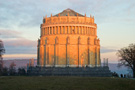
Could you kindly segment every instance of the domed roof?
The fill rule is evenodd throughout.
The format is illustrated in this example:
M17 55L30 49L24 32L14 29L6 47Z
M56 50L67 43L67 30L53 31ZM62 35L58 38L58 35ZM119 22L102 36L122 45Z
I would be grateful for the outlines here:
M65 10L60 13L59 13L53 16L60 16L58 15L63 16L68 16L69 13L69 16L79 16L84 17L84 15L78 13L73 10L68 8L68 9Z

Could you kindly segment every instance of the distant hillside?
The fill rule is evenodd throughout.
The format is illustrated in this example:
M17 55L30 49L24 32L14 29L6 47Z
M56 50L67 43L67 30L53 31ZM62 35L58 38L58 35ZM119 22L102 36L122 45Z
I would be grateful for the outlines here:
M128 67L121 66L123 67L118 68L118 65L115 63L111 63L107 64L109 65L109 70L110 68L111 72L115 72L119 74L128 74L129 72L127 68Z
M17 60L19 59L15 60L4 60L4 66L9 67L12 62L14 62L16 64L16 68L23 67L27 67L27 63L29 63L29 59ZM127 68L125 67L118 68L117 66L118 65L114 63L110 63L108 64L111 71L111 72L115 72L119 74L128 74L129 72ZM34 66L38 65L37 64L37 60L34 60Z
M15 60L4 60L4 66L9 67L12 62L14 62L16 64L16 68L23 67L27 67L27 63L29 63L29 59L17 60L19 59ZM34 60L34 65L35 67L37 62L36 61L38 60Z

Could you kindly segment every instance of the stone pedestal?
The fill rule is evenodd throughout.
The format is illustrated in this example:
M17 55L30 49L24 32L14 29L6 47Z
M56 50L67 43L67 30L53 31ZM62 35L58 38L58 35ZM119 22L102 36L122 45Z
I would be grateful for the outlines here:
M82 76L97 77L111 77L112 75L109 69L109 67L30 67L27 71L29 76L40 76L38 75L47 76Z

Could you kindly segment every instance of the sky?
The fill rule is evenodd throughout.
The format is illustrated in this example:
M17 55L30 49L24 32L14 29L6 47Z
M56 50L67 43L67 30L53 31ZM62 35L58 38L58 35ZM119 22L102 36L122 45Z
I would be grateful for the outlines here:
M86 15L88 18L91 15L95 17L95 22L97 25L97 34L99 39L100 37L101 51L101 59L103 62L103 58L108 58L110 63L117 63L119 58L117 57L116 52L121 48L126 47L130 44L135 42L135 0L0 0L0 38L4 43L4 47L5 45L6 52L3 56L5 60L8 59L14 59L27 58L25 59L33 58L37 59L37 41L39 37L40 39L40 24L42 24L43 19L47 14L47 17L49 17L58 13L59 13L68 8L72 9L77 12L81 14Z

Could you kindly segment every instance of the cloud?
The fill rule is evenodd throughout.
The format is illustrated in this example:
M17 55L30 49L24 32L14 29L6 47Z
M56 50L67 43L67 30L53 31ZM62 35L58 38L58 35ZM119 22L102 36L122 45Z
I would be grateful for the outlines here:
M39 26L42 22L43 16L47 15L50 16L52 12L52 14L56 14L62 11L63 9L70 8L82 14L87 14L87 16L91 16L89 15L91 14L97 17L97 20L101 20L104 21L104 19L111 16L112 17L124 15L126 12L124 7L127 7L126 4L131 5L129 4L134 3L134 1L130 2L126 0L89 0L54 0L38 0L40 1L34 0L13 0L15 1L7 0L1 0L0 5L0 13L1 11L0 18L0 27L9 28L16 26L23 27L39 27ZM130 8L132 8L134 4L133 5L127 10L131 12L131 10ZM123 12L124 10L124 14Z
M22 26L28 27L32 27L32 26L34 27L40 24L41 23L42 15L43 17L43 12L38 6L38 4L33 1L30 2L25 0L24 1L20 0L19 1L17 0L13 1L15 2L9 1L11 0L5 1L3 0L0 5L1 5L0 12L1 12L0 17L1 23L0 21L0 26L5 28L8 27L10 28L15 26L19 26L24 27Z
M116 52L118 50L110 48L106 47L102 47L101 45L101 53L105 53Z
M4 53L7 54L37 54L37 47L5 47L6 52Z
M36 41L30 40L24 38L20 38L20 39L6 40L4 41L4 45L7 47L36 47L37 43Z
M22 33L18 31L13 30L1 29L0 30L0 34L2 38L11 38L9 39L14 38L21 38Z
M2 41L4 42L5 51L6 49L6 54L36 54L37 50L37 46L36 48L37 44L37 41L27 39L23 38L18 38L20 39L14 39L6 40Z

